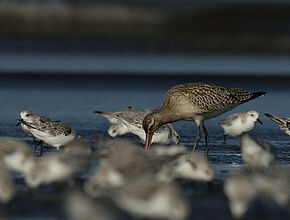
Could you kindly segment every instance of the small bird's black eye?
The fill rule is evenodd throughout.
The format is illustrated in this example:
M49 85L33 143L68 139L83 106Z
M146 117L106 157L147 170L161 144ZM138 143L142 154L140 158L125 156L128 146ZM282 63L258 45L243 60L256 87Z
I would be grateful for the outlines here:
M30 115L31 114L26 114L26 117L29 117Z

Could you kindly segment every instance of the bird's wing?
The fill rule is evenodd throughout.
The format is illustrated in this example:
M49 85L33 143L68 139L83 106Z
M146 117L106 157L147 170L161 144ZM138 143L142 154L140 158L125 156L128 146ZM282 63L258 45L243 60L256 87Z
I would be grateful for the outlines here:
M224 121L219 124L221 125L225 125L230 126L234 120L236 120L238 118L238 114L233 114L231 115Z
M198 106L202 111L209 112L215 111L226 108L233 107L242 103L250 100L254 98L258 97L258 94L250 92L248 92L238 88L227 88L219 86L209 84L199 83L194 84L184 84L183 87L176 88L176 91L179 92L188 98L189 101L194 105Z

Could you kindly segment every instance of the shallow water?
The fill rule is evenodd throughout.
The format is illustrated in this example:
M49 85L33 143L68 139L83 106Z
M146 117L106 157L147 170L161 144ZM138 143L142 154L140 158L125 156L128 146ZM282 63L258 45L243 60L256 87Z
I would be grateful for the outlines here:
M155 107L159 106L167 90L174 85L188 80L181 78L158 78L150 77L141 79L137 77L125 78L120 77L114 78L87 78L83 77L73 78L69 76L52 78L42 77L37 78L25 75L20 78L2 78L0 82L0 99L2 103L0 111L0 135L18 138L31 143L31 139L24 134L20 127L16 127L17 119L21 110L30 110L35 113L43 114L54 120L60 120L64 123L73 126L81 136L85 137L92 141L93 134L97 133L108 138L106 130L109 126L109 121L93 114L93 110L108 111L115 111L132 106L136 108ZM268 91L267 95L239 106L233 110L205 123L209 134L209 150L210 160L216 169L216 178L210 191L203 183L194 188L190 182L180 182L184 193L191 202L193 216L197 219L224 219L231 219L226 199L222 192L222 181L231 173L246 168L241 158L238 139L228 137L226 145L223 145L223 132L217 123L223 120L230 114L243 111L256 110L260 113L260 119L264 122L263 126L258 123L252 135L268 141L273 145L277 155L277 162L289 166L290 162L289 137L273 122L263 115L267 112L279 116L289 116L290 103L289 98L290 90L288 77L280 81L276 79L272 81L255 81L254 77L247 80L232 80L228 78L224 81L217 77L210 77L206 81L230 87L238 87L252 91ZM62 208L56 204L61 203L59 196L62 192L50 187L43 187L34 191L28 190L24 185L20 176L17 180L18 195L7 205L0 205L0 217L15 219L21 217L32 219L63 219ZM180 121L175 123L174 126L181 136L180 143L191 149L194 142L196 128L194 123ZM250 211L246 218L285 219L290 216L289 213L274 207L275 214L267 210ZM130 134L123 137L132 140L141 145L142 143ZM204 143L202 137L197 151L204 152ZM45 148L46 153L55 150L51 148ZM207 210L212 210L218 214L214 214ZM190 81L200 81L196 79Z

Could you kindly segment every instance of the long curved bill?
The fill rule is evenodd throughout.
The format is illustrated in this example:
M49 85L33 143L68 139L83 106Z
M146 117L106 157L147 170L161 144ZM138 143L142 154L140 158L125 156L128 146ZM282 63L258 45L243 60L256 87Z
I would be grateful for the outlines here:
M145 150L149 150L151 145L152 137L152 135L148 134L146 134L145 149Z

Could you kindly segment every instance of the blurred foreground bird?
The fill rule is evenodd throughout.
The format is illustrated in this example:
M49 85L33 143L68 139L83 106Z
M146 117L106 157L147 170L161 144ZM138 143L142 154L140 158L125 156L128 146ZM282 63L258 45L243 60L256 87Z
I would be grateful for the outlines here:
M289 183L290 179L290 175L289 168L285 167L280 167L272 167L268 169L251 172L247 172L243 173L235 174L231 176L225 181L224 186L224 191L229 201L230 208L232 215L236 218L241 218L245 214L253 200L257 198L264 200L271 200L280 206L286 209L290 206L290 187Z

